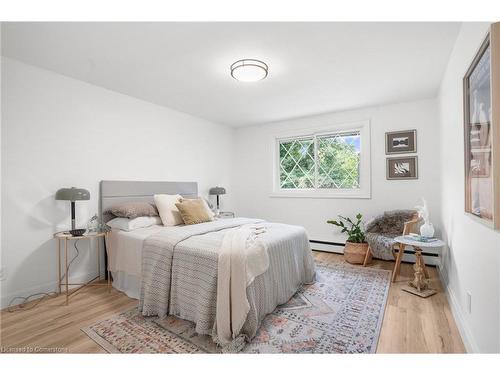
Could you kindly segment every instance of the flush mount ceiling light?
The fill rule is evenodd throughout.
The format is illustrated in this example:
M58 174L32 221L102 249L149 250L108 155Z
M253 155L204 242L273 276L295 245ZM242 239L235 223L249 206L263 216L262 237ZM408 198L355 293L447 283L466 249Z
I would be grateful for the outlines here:
M239 81L246 82L254 82L259 81L267 77L268 73L268 65L263 62L259 60L253 59L243 59L237 61L231 65L231 76L235 79Z

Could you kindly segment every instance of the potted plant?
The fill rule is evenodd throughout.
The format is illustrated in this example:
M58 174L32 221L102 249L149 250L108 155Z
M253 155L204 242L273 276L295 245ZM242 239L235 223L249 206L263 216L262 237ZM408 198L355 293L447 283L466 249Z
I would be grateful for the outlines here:
M368 244L365 240L365 234L362 228L362 215L358 213L355 220L339 215L340 220L329 220L328 223L342 228L341 233L346 233L348 237L346 243L344 250L344 256L347 262L354 264L363 264L368 251Z

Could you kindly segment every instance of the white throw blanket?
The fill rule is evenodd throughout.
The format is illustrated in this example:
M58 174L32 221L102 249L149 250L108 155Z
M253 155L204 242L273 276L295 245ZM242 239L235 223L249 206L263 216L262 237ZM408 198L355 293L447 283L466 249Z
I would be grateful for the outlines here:
M217 298L216 319L219 343L228 344L238 336L246 320L250 307L247 297L246 289L252 283L255 278L265 272L269 266L269 257L266 247L259 237L265 230L265 224L250 224L229 230L225 235L219 252L218 263Z

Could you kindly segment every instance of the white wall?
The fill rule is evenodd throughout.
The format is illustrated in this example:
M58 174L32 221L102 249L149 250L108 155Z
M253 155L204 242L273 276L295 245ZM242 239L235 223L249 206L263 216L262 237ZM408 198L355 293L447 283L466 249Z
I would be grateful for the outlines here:
M465 73L487 32L489 24L477 23L464 23L459 34L441 85L439 101L442 145L441 149L442 167L442 202L443 234L448 245L444 252L441 271L443 280L447 287L456 319L461 329L465 343L469 351L492 352L500 352L500 234L480 223L464 212L464 148L463 129L462 80ZM472 294L472 311L468 313L466 295L467 291Z
M4 280L4 270L2 262L1 248L2 238L2 223L1 216L2 218L1 212L3 212L2 207L2 199L0 199L0 283ZM2 100L2 91L0 88L0 146L2 143L2 105L1 106ZM2 154L0 151L0 198L2 193L2 178L1 174L2 166ZM2 65L2 60L0 57L0 87L1 89L2 81L1 72L3 68ZM2 24L0 21L0 51L2 47L1 29L2 31Z
M326 220L335 218L337 214L354 215L360 211L367 219L386 210L411 208L420 203L421 197L425 197L430 205L431 219L437 223L439 218L439 193L440 173L438 121L437 106L435 100L424 100L411 102L322 115L245 128L237 129L235 146L238 151L234 164L233 185L237 193L235 208L238 215L264 218L269 220L301 225L306 228L311 239L329 241L340 241L344 239L332 225L326 224ZM320 199L270 197L272 186L273 149L271 140L273 135L285 131L353 122L370 118L371 126L371 166L372 180L371 199ZM390 181L386 179L385 131L413 129L417 129L417 152L419 164L419 176L418 180Z
M3 57L2 62L2 224L2 265L7 278L2 284L2 308L14 295L25 295L33 292L54 290L56 278L56 251L52 232L69 227L69 202L54 201L54 193L61 187L82 187L90 190L91 200L87 202L77 202L77 222L80 227L98 210L99 181L105 179L198 181L200 195L207 195L208 188L217 184L227 187L228 191L222 202L231 208L232 187L229 175L232 154L232 129L91 85ZM87 250L83 252L72 272L75 277L85 275L95 270L95 255L89 258Z

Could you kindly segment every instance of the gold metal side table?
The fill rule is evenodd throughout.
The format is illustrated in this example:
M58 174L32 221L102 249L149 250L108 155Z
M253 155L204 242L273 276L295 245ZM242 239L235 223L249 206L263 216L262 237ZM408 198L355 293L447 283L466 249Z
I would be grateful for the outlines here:
M68 231L54 233L54 237L57 241L58 261L58 293L60 294L62 290L62 287L65 287L66 301L66 305L68 305L70 296L84 287L89 286L107 286L108 292L110 289L110 283L109 270L108 273L108 278L107 283L92 283L97 280L101 281L100 238L106 239L107 232L88 233L81 236L72 236ZM89 252L91 249L91 240L96 238L97 246L97 265L98 275L85 283L69 283L68 245L71 240L85 240L89 241ZM62 241L64 248L64 283L61 274L61 245ZM78 286L78 288L70 291L68 286Z

